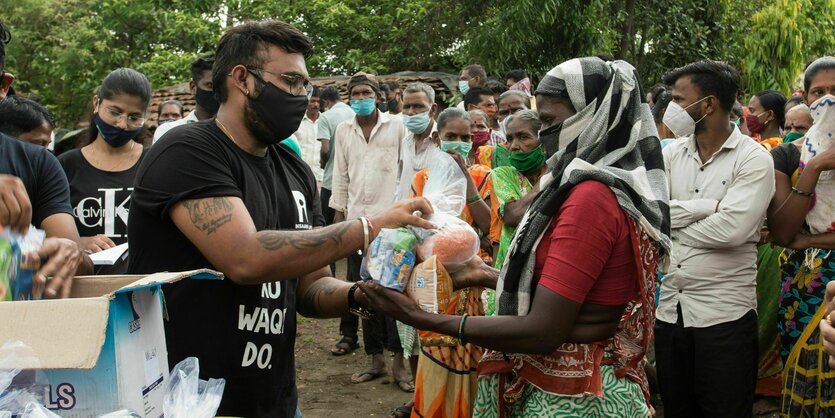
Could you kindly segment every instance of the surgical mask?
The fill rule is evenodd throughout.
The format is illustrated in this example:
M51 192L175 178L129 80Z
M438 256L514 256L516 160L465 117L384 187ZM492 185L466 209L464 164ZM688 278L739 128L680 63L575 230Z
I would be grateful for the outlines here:
M209 113L215 115L219 108L220 104L214 96L213 91L200 89L199 87L196 87L195 100L198 105L204 110Z
M673 133L677 137L683 137L691 135L695 133L696 125L704 119L707 115L704 115L697 121L685 110L701 102L711 96L706 96L701 99L693 103L686 108L683 108L675 102L670 102L666 110L663 118L663 122Z
M124 130L107 123L102 120L97 111L94 115L94 122L99 132L107 144L115 148L120 148L125 145L137 136L142 131L143 126L131 131Z
M430 123L429 112L424 112L419 114L411 116L407 115L403 115L403 121L405 126L408 130L414 134L418 134L422 133L426 130Z
M465 95L469 90L470 89L468 81L460 80L458 84L459 91L460 91L462 95Z
M738 127L740 127L741 126L742 118L737 118L739 119L733 120L732 119L731 123Z
M169 120L158 120L158 126L160 126L167 123L173 122L176 120L172 119L167 119Z
M545 147L546 156L550 157L558 151L559 145L559 139L563 124L564 123L560 123L539 132L539 140Z
M517 151L510 154L509 159L510 164L521 173L529 173L541 168L545 161L546 157L545 151L539 146L538 146L531 150L526 152Z
M272 145L280 142L289 137L298 130L308 107L308 99L305 95L295 96L283 91L270 82L266 82L257 98L248 98L249 103L255 110L260 120L268 129L273 139L266 141L267 145Z
M783 139L784 144L785 143L789 143L794 141L803 137L805 135L802 133L796 132L792 132L787 134L786 134Z
M453 151L457 153L462 156L466 160L469 156L469 154L472 148L472 142L453 141L449 141L441 140L440 143L441 150L445 152L449 151Z
M350 101L352 110L359 116L369 116L374 113L376 108L375 101L372 97L367 99L352 100Z

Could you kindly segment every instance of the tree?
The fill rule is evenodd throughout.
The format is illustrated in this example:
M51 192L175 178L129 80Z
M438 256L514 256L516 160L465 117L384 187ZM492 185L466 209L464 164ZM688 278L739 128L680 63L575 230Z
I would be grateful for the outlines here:
M767 6L752 16L751 26L745 39L745 44L747 53L744 63L744 75L747 83L748 91L752 93L767 89L772 89L789 93L797 74L802 70L804 61L803 44L803 35L798 26L799 7L795 2L790 4L785 0L780 0L780 2Z

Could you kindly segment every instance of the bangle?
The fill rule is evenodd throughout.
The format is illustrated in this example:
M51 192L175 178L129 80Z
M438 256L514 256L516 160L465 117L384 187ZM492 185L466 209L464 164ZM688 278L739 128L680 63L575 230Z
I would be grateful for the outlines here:
M370 218L366 218L366 221L368 225L369 233L369 243L374 240L376 236L374 231L374 227Z
M479 201L482 200L481 196L478 194L477 194L467 198L467 203L468 205Z
M804 197L812 197L814 192L805 192L796 188L797 187L792 187L791 190L794 193Z
M367 251L369 246L369 223L366 217L360 217L359 219L362 225L363 229L364 240L363 251L364 255Z
M458 336L458 340L460 345L466 345L466 340L464 336L464 329L465 323L469 315L466 312L462 317L459 323Z

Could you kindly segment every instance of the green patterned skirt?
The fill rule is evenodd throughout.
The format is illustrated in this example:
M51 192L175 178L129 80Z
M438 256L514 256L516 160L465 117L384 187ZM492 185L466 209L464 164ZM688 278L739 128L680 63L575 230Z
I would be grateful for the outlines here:
M521 401L509 407L506 416L513 418L542 417L573 417L582 418L605 417L619 418L647 417L651 414L640 385L627 378L616 378L612 365L600 365L604 397L603 399L589 394L577 397L556 395L544 392L529 384ZM473 417L478 418L499 418L499 374L480 376L478 383L478 388Z

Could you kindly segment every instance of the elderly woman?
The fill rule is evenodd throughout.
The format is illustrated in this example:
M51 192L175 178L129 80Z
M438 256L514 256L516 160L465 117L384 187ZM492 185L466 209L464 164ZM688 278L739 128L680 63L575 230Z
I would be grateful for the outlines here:
M368 282L360 285L376 309L422 329L447 334L487 349L479 365L479 388L474 410L476 417L588 416L649 417L648 384L641 363L653 334L656 270L663 249L670 249L668 195L660 145L648 105L643 104L639 81L633 67L624 61L605 62L595 57L570 60L552 69L536 89L538 104L547 96L553 103L547 111L540 107L543 129L539 138L552 156L540 191L516 232L500 273L476 259L454 278L456 287L480 286L497 287L498 316L477 317L425 314L409 297Z
M784 367L783 374L782 413L792 416L835 416L835 406L828 403L835 392L835 381L832 370L821 359L823 355L818 326L825 313L824 298L825 287L835 278L835 235L832 227L835 213L835 139L835 57L822 57L810 64L804 73L804 90L814 123L802 139L780 145L771 152L775 162L776 191L768 211L768 226L774 242L787 248L782 255L782 283L778 312L778 330L780 334L780 352Z

